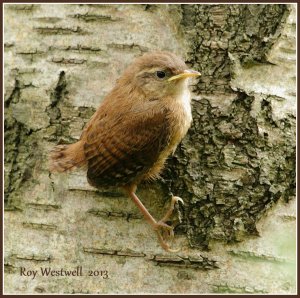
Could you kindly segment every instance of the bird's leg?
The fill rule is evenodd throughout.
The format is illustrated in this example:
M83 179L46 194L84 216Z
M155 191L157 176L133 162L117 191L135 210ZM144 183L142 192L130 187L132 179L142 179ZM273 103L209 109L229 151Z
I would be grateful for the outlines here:
M175 203L179 201L179 200L183 202L180 198L176 197L172 197L171 205L169 209L165 215L161 220L157 222L152 216L143 204L139 199L135 193L137 186L135 185L125 186L124 188L128 194L140 210L144 216L147 221L148 221L155 231L157 233L159 241L161 245L166 251L172 252L176 252L180 249L176 250L172 250L169 245L166 241L165 239L170 240L168 239L173 240L174 238L174 232L173 229L175 228L165 223L169 218L173 212Z

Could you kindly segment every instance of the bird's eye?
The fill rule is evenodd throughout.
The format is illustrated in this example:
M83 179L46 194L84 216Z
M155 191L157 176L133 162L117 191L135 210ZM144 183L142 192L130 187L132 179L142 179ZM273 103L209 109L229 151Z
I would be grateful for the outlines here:
M161 79L165 78L166 74L164 71L156 71L156 76L160 79Z

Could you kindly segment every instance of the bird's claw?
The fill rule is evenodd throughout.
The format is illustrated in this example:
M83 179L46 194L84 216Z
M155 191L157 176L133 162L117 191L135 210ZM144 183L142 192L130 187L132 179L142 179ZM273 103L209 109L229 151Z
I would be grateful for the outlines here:
M167 222L173 213L174 209L176 203L181 202L183 204L184 204L184 200L183 202L182 198L176 196L172 196L171 201L170 207L169 208L165 215L160 221L163 222Z
M183 199L177 196L172 196L172 202L173 200L175 204L176 203L179 201L184 205L184 203Z

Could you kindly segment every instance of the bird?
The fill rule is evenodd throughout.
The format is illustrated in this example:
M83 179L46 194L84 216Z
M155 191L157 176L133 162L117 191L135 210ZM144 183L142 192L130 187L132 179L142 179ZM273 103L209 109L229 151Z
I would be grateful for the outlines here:
M160 220L156 220L150 213L138 197L136 191L139 184L144 181L153 181L158 179L168 156L174 153L177 146L186 134L192 122L191 103L191 94L189 88L189 78L202 75L197 71L189 69L183 59L170 51L155 51L145 53L137 58L128 66L120 77L111 91L104 97L99 107L84 128L79 140L72 144L65 144L57 145L50 151L50 172L66 172L83 167L87 169L87 180L90 185L97 188L110 187L121 187L133 201L157 234L159 243L164 250L171 252L179 251L172 248L170 243L174 240L174 226L167 224L177 202L184 203L180 197L172 196L170 206L164 217Z

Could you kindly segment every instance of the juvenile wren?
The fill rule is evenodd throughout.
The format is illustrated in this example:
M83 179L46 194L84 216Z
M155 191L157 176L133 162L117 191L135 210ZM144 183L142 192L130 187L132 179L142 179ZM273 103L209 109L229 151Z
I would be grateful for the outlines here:
M122 187L133 201L156 232L161 246L168 251L173 251L170 247L169 241L174 237L173 226L166 224L173 211L175 203L179 200L183 202L179 197L172 197L170 209L160 221L156 221L141 202L135 193L139 183L144 180L153 180L158 178L167 158L175 149L187 132L191 124L192 118L190 100L190 93L188 87L188 78L201 75L198 71L189 70L185 62L174 54L169 52L151 52L137 58L123 73L112 90L104 99L100 106L85 127L78 142L68 145L57 145L50 154L50 171L55 172L64 172L85 166L87 170L87 179L90 185L96 187L115 186Z

